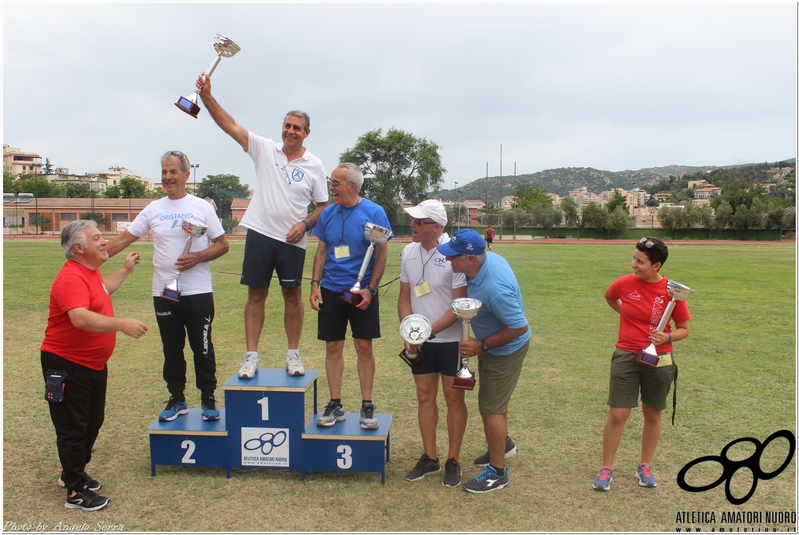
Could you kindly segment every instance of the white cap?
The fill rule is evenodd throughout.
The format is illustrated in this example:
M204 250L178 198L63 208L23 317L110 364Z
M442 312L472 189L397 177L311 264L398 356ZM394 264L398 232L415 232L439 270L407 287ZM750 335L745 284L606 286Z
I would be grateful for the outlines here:
M404 209L411 217L419 219L429 218L444 227L448 221L445 207L439 200L428 199L420 203L416 206Z

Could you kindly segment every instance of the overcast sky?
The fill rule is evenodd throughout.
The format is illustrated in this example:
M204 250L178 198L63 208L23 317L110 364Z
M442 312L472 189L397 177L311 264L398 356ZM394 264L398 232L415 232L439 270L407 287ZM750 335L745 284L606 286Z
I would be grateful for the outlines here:
M395 127L440 145L447 189L486 176L500 175L500 144L503 176L536 172L549 168L586 166L611 171L669 165L727 165L793 158L796 151L797 3L664 3L546 3L478 4L471 3L225 4L3 3L3 143L36 153L77 175L120 165L143 177L160 181L159 156L167 150L182 150L199 166L198 179L209 174L231 173L251 185L254 175L252 161L231 138L218 129L204 108L196 120L173 106L179 96L193 93L195 79L216 57L212 46L215 33L225 34L242 48L236 57L222 60L212 79L217 100L243 127L278 141L285 111L299 108L311 114L311 134L305 146L322 159L329 174L342 154L366 131Z

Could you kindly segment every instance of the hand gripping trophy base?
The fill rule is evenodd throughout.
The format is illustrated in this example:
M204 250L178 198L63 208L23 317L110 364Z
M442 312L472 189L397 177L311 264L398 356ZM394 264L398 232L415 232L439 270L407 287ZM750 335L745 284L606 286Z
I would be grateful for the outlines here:
M182 230L189 235L185 243L183 251L181 256L185 256L190 250L193 237L198 237L203 236L206 232L208 227L195 220L189 219L183 219L181 223ZM179 302L180 293L179 280L181 273L177 270L174 280L165 286L161 296L163 298L175 302Z
M666 287L668 293L672 296L672 300L668 304L655 331L662 332L667 326L677 301L685 301L694 291L694 290L673 280L668 280ZM660 359L654 343L650 343L649 347L639 350L636 354L635 358L640 363L652 367L657 367Z
M462 340L469 340L469 334L470 320L474 318L478 313L479 309L482 305L481 301L471 298L461 298L451 301L451 307L456 316L462 320ZM473 390L477 380L468 368L468 358L460 358L459 369L454 378L453 389Z
M425 316L418 314L410 314L400 323L400 334L404 341L412 345L421 345L430 338L432 327L431 323ZM405 348L398 355L408 366L413 367L423 356L421 349L412 354L407 352Z

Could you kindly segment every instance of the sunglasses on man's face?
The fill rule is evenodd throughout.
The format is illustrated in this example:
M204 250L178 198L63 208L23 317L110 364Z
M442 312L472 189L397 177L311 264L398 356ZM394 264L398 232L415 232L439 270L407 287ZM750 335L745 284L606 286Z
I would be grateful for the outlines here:
M434 221L422 221L421 219L415 218L414 217L413 221L416 225L420 226L425 225L432 225L437 223Z

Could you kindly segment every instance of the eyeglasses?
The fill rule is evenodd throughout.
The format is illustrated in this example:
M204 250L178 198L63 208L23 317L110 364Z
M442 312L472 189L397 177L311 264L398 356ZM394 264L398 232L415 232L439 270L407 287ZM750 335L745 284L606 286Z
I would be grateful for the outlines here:
M437 223L434 221L422 221L421 219L415 218L414 217L413 221L416 225L420 226L425 225L433 225Z
M643 245L648 249L654 246L654 241L650 240L645 237L644 237L640 239L638 243Z
M328 182L331 187L338 188L340 185L345 184L347 183L334 180L329 180Z

